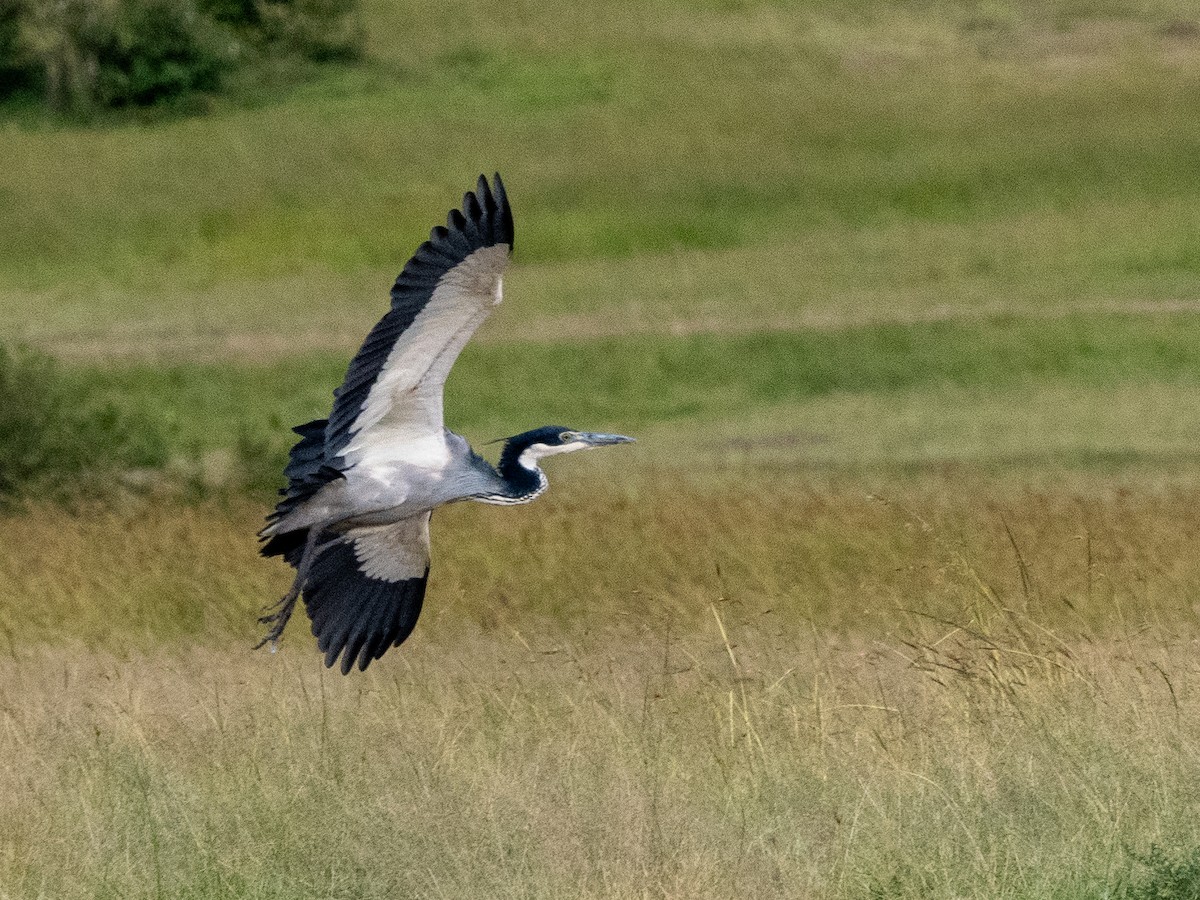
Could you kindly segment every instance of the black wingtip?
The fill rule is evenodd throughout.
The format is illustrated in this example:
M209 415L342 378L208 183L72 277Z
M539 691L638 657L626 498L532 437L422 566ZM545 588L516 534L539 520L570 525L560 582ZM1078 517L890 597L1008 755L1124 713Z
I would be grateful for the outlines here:
M469 191L463 196L462 210L467 220L473 224L478 225L482 225L483 213L483 205L475 192Z
M492 195L497 207L497 220L498 242L508 244L510 255L515 247L515 234L512 210L508 200L506 190L499 172L494 172L493 177Z
M514 247L514 228L512 212L501 176L498 172L493 174L493 181L490 186L485 175L479 174L474 190L466 192L463 197L461 212L454 210L447 224L450 229L463 232L475 226L485 241L485 246L507 243L510 255Z

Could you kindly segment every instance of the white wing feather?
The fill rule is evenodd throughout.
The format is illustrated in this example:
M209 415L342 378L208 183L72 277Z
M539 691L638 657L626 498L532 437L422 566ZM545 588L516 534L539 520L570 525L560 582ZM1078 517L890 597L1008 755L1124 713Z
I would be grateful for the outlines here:
M371 389L362 410L351 425L351 440L340 452L351 464L372 466L396 460L435 466L447 457L443 428L443 387L451 367L468 340L502 298L502 277L508 261L509 245L501 244L476 250L442 277L428 302L395 344Z

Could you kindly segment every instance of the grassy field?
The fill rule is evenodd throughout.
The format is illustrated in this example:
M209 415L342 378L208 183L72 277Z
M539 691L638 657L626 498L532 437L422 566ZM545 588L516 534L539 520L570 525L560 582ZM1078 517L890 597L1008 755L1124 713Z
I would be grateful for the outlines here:
M1130 491L1089 475L1047 491L962 478L933 478L890 498L859 494L863 484L821 486L781 471L769 491L761 471L714 495L648 471L620 491L565 486L540 510L451 509L437 518L437 576L427 614L409 646L359 678L323 671L309 639L296 630L276 656L249 652L253 610L286 576L255 558L246 538L260 511L252 506L141 509L68 519L47 510L4 523L6 632L3 803L4 886L11 897L599 896L1104 897L1145 878L1130 851L1196 846L1197 665L1197 488Z
M370 60L256 103L218 101L211 116L76 127L0 109L0 341L22 341L59 359L66 388L104 399L166 459L161 469L122 473L108 495L66 504L26 497L0 518L0 898L343 898L448 897L1154 898L1200 890L1200 620L1200 118L1200 20L1185 2L667 2L592 5L467 3L440 9L378 0L366 4ZM408 644L354 678L324 671L303 624L293 625L279 654L251 653L258 609L285 589L289 570L256 557L253 536L276 488L292 424L324 414L349 354L385 307L387 287L409 252L480 171L503 171L517 210L517 251L504 303L464 354L448 386L448 423L478 443L548 422L637 434L637 446L552 461L550 494L529 508L451 507L434 516L434 567L425 614Z

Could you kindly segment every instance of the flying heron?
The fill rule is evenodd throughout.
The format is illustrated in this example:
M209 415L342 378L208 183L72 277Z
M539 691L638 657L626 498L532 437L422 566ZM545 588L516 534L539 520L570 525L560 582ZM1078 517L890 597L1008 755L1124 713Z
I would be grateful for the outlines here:
M475 453L464 438L443 426L443 386L451 367L467 341L502 298L502 276L514 243L513 217L499 174L490 186L482 175L476 186L408 261L391 290L391 308L372 330L349 365L344 382L336 389L330 417L295 427L300 439L291 450L281 499L259 535L264 556L281 556L297 570L289 591L258 621L272 627L256 648L269 643L274 651L301 595L327 667L340 658L343 675L357 662L360 670L411 635L421 609L430 567L429 521L434 508L460 500L509 505L531 502L549 485L538 461L552 455L633 441L629 437L547 426L507 438L496 467Z

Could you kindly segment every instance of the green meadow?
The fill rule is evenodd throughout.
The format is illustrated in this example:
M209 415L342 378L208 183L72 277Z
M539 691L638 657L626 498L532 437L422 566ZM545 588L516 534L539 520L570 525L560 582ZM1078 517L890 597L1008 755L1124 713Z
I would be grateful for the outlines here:
M0 423L19 422L26 398L63 432L44 442L0 434L0 464L27 478L0 516L0 900L32 898L934 898L1158 898L1200 896L1200 151L1200 16L1185 2L695 2L366 4L367 58L294 87L215 101L206 116L106 117L85 126L0 107L0 341L53 359L39 378L0 382ZM516 249L502 304L464 352L447 385L447 423L477 444L547 423L637 435L637 445L550 461L551 492L527 507L453 506L434 516L430 589L417 631L364 674L326 671L300 617L276 654L253 653L259 610L287 589L290 569L257 557L254 534L274 498L294 425L321 415L407 256L482 172L502 172L516 211ZM120 444L99 484L78 466ZM59 399L34 403L44 377Z

